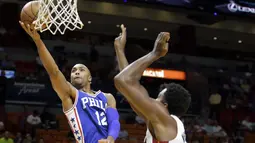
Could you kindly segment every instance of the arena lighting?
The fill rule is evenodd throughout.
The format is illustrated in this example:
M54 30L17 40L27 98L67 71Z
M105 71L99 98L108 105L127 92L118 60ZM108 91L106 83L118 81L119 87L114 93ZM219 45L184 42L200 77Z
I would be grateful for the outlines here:
M165 79L180 80L186 80L186 73L182 71L173 70L159 69L148 68L143 72L143 76L148 77L161 78Z
M88 24L91 24L91 21L88 21Z
M4 76L8 79L16 77L15 76L15 71L11 70L4 70L0 69L0 76ZM3 73L4 73L4 74L3 75Z

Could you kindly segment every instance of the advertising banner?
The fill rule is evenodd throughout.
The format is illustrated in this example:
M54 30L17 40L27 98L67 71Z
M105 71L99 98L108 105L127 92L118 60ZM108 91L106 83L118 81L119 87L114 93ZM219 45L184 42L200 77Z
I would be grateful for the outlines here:
M149 77L160 78L166 79L179 80L184 80L186 79L186 75L185 72L181 71L174 70L158 69L149 68L147 69L143 72L143 76Z
M7 100L11 100L28 101L34 101L38 102L47 101L53 101L58 100L58 98L56 94L52 88L50 82L40 82L31 80L15 81L12 80L11 82L10 79L7 83L7 87L6 96Z

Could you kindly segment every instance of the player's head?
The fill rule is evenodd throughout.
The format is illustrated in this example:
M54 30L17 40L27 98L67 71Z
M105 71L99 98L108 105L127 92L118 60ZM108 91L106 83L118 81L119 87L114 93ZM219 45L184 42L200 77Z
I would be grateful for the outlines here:
M85 65L81 64L77 64L75 65L74 65L71 71L71 84L78 89L80 89L88 85L89 84L91 84L92 78L89 70Z
M185 114L189 107L191 101L191 97L189 93L185 88L178 84L172 83L168 84L165 84L163 88L159 94L157 100L164 104L167 109L168 109L169 113L177 116L181 116L184 114Z

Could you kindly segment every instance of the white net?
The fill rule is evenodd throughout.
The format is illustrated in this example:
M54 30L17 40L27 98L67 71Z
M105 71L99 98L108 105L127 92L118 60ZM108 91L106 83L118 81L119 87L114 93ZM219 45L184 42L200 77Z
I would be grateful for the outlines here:
M41 32L48 30L54 35L58 32L62 34L64 34L67 29L71 30L72 31L76 29L82 29L83 25L83 24L78 14L77 5L77 0L39 0L40 3L40 7L37 15L37 19L35 21L35 28Z

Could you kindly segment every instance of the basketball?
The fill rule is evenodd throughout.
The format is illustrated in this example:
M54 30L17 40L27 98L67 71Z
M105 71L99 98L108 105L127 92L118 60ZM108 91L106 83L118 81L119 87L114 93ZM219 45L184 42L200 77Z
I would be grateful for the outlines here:
M33 24L31 23L37 19L37 15L39 10L40 3L37 1L31 1L27 3L26 4L23 8L22 8L20 16L20 20L25 24Z

